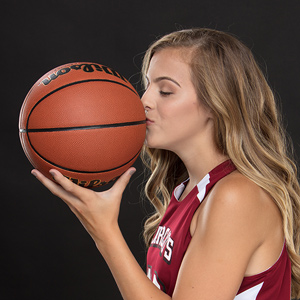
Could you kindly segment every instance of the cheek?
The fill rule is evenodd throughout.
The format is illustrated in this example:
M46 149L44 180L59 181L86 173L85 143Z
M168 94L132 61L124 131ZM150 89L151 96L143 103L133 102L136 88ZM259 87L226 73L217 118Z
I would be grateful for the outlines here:
M173 118L176 113L173 106L166 103L160 103L159 107L158 105L157 108L157 115L159 118L161 123L162 122L168 122Z
M162 113L162 117L166 120L168 120L171 122L190 122L188 121L194 118L198 115L198 107L197 105L193 105L190 103L184 103L184 104L166 108ZM181 125L185 124L186 123L182 123Z

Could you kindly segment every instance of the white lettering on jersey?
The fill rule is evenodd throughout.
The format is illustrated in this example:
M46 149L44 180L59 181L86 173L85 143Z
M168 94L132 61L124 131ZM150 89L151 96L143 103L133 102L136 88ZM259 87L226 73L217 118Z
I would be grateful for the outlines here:
M169 263L171 260L172 253L174 242L171 237L169 237L168 242L166 245L166 248L164 253L164 257Z
M158 282L156 272L154 272L153 277L152 279L152 267L153 266L148 265L147 276L150 280L153 280L152 281L160 290L160 286Z
M164 226L159 226L155 235L151 242L150 247L155 247L159 249L160 251L160 256L164 255L163 256L163 260L170 265L171 261L173 248L174 244L174 240L171 237L171 229Z
M148 265L147 273L147 277L156 285L156 287L165 292L166 292L166 289L164 285L160 279L159 280L158 275L156 271L153 272L152 267L153 266Z
M263 282L259 284L251 288L250 288L239 294L233 299L235 300L255 300L262 287L264 283L265 282Z

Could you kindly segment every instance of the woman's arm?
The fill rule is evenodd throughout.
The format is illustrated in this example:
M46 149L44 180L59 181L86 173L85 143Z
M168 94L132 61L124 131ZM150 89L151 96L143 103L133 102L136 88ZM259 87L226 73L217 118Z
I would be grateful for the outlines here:
M238 189L235 182L231 185L227 183L225 188L217 192L213 191L201 206L196 228L180 269L172 299L179 300L209 300L213 299L232 300L236 294L243 278L250 259L256 249L260 245L262 220L264 216L255 189L247 184L238 183ZM110 190L99 193L77 186L63 176L57 171L50 171L58 184L49 180L36 170L32 172L51 192L65 201L95 241L97 247L107 263L113 275L122 295L125 300L166 300L171 298L159 289L150 281L133 256L122 235L118 225L119 206L123 192L134 170L132 168L123 174Z
M89 233L95 242L97 247L108 265L113 275L122 295L125 300L167 300L171 298L163 292L158 289L148 278L133 256L126 243L119 228L118 223L119 208L123 192L131 177L134 172L134 168L131 168L123 174L110 190L99 193L76 185L66 178L59 172L55 170L51 170L51 174L58 184L55 183L48 179L35 169L31 173L46 187L55 195L61 198L67 204Z
M109 267L114 278L124 299L129 300L157 300L168 300L172 298L158 289L148 278L135 259L128 247L120 231L113 231L112 237L107 240L107 242L98 244L98 248Z

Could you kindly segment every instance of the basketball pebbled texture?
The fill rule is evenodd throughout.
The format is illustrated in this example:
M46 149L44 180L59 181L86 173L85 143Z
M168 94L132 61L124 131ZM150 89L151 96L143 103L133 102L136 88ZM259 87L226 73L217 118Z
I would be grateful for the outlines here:
M19 120L20 140L25 153L31 164L46 176L51 179L49 172L50 168L56 168L75 183L85 187L95 187L115 180L133 164L140 152L144 142L146 129L144 108L137 93L128 80L111 68L95 63L78 62L63 65L50 71L36 82L27 95L22 106Z

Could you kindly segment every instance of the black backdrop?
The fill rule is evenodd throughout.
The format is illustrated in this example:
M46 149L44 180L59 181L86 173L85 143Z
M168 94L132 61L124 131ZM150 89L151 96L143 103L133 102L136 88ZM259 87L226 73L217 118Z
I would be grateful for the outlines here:
M31 166L23 153L18 136L18 114L26 93L38 78L51 69L64 63L78 61L91 61L105 64L115 69L128 78L139 89L139 71L143 52L156 37L177 29L192 27L208 27L230 32L238 36L252 49L268 78L269 83L281 100L285 123L294 142L296 155L300 153L298 132L299 124L299 47L300 43L299 0L290 1L266 0L233 0L163 1L81 0L37 1L5 0L1 3L1 108L1 174L1 188L0 217L1 227L0 280L0 299L122 299L105 263L97 251L92 240L64 203L52 195L30 175ZM145 251L140 234L145 213L139 194L142 189L143 176L141 162L137 161L136 166L138 170L125 193L121 208L120 225L129 245L141 266L145 268Z

